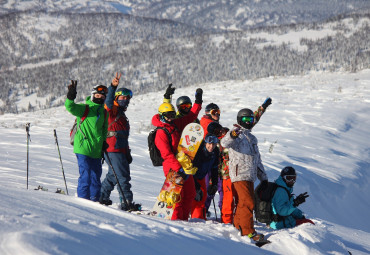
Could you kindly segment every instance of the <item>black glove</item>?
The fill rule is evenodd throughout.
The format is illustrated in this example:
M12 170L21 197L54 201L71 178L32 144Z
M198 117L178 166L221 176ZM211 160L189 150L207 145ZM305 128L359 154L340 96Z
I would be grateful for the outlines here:
M296 197L293 201L294 202L293 205L295 207L299 206L300 204L304 203L306 198L309 197L309 196L306 191L305 193L303 193Z
M180 176L181 177L186 181L187 180L189 176L184 172L183 168L180 168L178 171L178 173Z
M71 84L69 85L68 86L68 90L67 97L68 99L73 100L76 98L77 92L76 88L77 86L77 80L71 80Z
M200 104L203 102L202 98L203 90L200 88L199 87L196 91L195 98L195 103Z
M266 110L267 107L272 103L272 99L270 97L266 98L266 99L262 105L262 107Z
M242 131L240 127L234 127L232 131L230 132L230 136L234 139L236 139Z
M265 190L268 186L268 180L263 180L260 185L260 189L261 191Z
M126 157L128 164L131 164L133 160L132 156L131 155L131 149L129 149L126 154Z
M207 190L207 194L210 196L212 196L216 194L218 187L217 189L217 185L209 185Z
M198 202L202 200L203 198L203 191L199 188L200 189L196 189L195 201L199 201Z
M170 99L173 94L174 94L175 90L175 88L172 88L172 84L173 83L169 84L164 95L165 100L166 99Z

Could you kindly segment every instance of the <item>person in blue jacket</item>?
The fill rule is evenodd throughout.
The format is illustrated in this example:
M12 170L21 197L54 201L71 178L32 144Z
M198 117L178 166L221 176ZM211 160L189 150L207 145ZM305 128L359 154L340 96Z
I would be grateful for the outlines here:
M297 208L300 204L304 203L306 198L310 196L306 192L299 195L298 197L294 198L293 191L293 187L296 181L297 175L295 170L292 166L288 166L283 168L280 175L275 182L278 186L271 201L273 213L274 221L270 222L270 227L274 229L291 228L304 223L308 223L315 224L310 220L305 218L302 211Z
M213 195L217 192L218 177L219 150L217 144L219 141L215 135L211 134L207 134L204 139L193 161L193 165L198 168L197 172L194 176L194 180L196 192L195 200L193 202L191 212L191 218L197 218L201 219L206 220L206 211L205 202L208 194ZM212 185L206 186L206 177L207 173L211 177Z

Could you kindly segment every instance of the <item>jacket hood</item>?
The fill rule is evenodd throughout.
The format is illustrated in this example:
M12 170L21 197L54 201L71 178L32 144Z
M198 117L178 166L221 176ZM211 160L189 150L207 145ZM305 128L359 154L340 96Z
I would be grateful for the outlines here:
M283 180L282 176L280 176L276 179L275 183L279 185L280 186L285 187L291 194L293 191L293 187L288 187L284 180Z
M165 128L173 127L173 125L161 121L160 116L161 115L157 114L153 116L152 119L152 125L156 127L167 127Z

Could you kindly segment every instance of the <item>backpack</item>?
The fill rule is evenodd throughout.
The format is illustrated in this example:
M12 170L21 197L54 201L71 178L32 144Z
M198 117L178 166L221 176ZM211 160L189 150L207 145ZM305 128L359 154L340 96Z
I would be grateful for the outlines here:
M162 166L164 161L161 155L159 150L155 144L155 137L158 129L161 129L165 131L170 142L172 149L172 139L171 134L166 128L162 127L157 127L149 133L148 138L148 143L150 158L152 162L153 166Z
M73 145L74 145L74 139L75 135L78 130L81 132L85 139L87 139L86 138L85 134L81 131L80 126L82 123L86 118L88 114L89 110L89 106L87 105L86 104L85 109L83 116L81 118L79 123L77 123L77 118L76 118L74 123L70 131L70 144Z
M266 189L262 190L261 189L260 184L256 187L254 195L254 199L255 207L254 205L255 216L256 220L262 223L270 224L273 221L279 221L283 220L284 217L273 213L272 204L271 206L271 201L275 193L277 188L280 187L284 189L287 193L290 198L292 196L291 195L287 189L273 182L268 182L268 185Z

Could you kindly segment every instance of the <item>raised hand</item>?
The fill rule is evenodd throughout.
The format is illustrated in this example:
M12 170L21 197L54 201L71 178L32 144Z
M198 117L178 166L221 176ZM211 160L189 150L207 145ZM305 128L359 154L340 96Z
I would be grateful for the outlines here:
M267 107L272 103L272 99L270 97L266 98L266 99L262 105L262 107L266 110Z
M195 96L195 103L200 104L203 102L202 98L203 90L200 88L199 87L196 91Z
M119 85L119 81L121 77L121 72L118 76L118 72L117 71L115 78L114 77L111 83L112 86L117 87Z
M171 82L168 86L164 95L164 98L168 99L172 98L171 97L174 93L176 88L174 86L172 89L172 84Z
M77 92L77 80L71 80L71 84L68 85L68 89L67 98L71 100L74 100L76 98Z
M305 192L296 197L293 201L294 201L293 206L297 207L298 206L303 203L304 203L306 198L310 196L306 193L308 192Z

